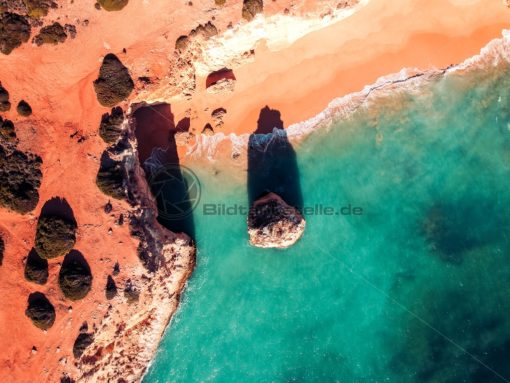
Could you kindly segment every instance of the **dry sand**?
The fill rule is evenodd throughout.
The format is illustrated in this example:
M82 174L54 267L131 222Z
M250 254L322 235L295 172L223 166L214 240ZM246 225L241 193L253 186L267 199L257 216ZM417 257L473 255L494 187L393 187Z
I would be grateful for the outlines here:
M117 227L114 222L119 213L128 209L125 203L114 203L114 216L105 214L102 209L108 198L97 189L95 181L100 156L106 145L96 136L101 114L108 110L98 105L92 85L102 58L108 52L117 53L134 77L149 76L163 81L173 69L168 67L176 38L215 16L215 23L222 33L230 22L239 22L241 4L237 1L227 1L226 8L216 9L213 1L194 1L193 5L164 1L133 1L123 10L114 14L95 10L91 4L81 2L67 3L49 15L50 20L60 16L63 22L89 19L89 26L78 25L78 36L62 45L35 47L27 43L8 56L1 56L0 82L10 91L14 106L22 98L30 103L35 113L25 120L15 114L15 108L4 115L15 122L21 147L40 154L44 160L40 202L34 213L23 216L0 209L0 230L6 242L4 264L0 268L0 286L3 308L0 312L0 381L5 382L55 382L73 361L71 348L82 322L87 320L90 328L105 312L104 285L115 261L120 261L124 280L141 268L136 255L136 241L129 235L127 225ZM445 67L475 54L492 39L500 37L502 29L510 27L510 10L499 0L372 0L350 17L308 34L278 51L262 41L257 44L253 60L233 67L236 79L234 91L211 94L205 90L205 76L197 77L197 90L191 100L171 99L176 122L192 110L191 128L199 133L210 118L210 112L220 106L228 110L221 132L249 133L255 130L260 109L267 105L281 112L285 126L307 119L324 109L331 99L359 90L383 75L399 71L402 67ZM23 277L23 259L32 247L37 216L44 202L54 196L65 197L71 206L79 225L77 247L89 261L94 277L92 291L84 300L74 303L65 301L57 286L58 260L51 261L49 282L42 287L26 282ZM36 329L24 315L28 293L44 291L55 305L57 314L55 325L46 333ZM290 1L267 2L265 15L275 14L290 6ZM151 94L141 91L135 97L139 100ZM313 2L307 1L300 5L313 8ZM32 345L37 347L37 353L31 353Z

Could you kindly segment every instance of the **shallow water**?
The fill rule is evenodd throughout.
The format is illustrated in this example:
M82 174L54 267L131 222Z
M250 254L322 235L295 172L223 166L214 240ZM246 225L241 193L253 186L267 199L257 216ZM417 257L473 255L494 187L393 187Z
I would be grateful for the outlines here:
M510 237L510 68L500 68L461 76L453 74L422 86L419 94L402 91L378 99L358 110L351 118L314 134L295 148L304 206L343 207L362 207L363 215L308 215L305 236L289 250L265 250L248 247L245 220L243 215L203 215L203 203L247 204L246 176L231 173L226 169L195 169L202 183L202 203L194 213L195 231L199 249L198 264L178 311L143 382L481 382L504 382L510 379Z

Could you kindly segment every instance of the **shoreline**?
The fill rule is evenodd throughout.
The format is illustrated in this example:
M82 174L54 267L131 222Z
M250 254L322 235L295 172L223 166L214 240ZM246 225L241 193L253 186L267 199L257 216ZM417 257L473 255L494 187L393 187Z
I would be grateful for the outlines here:
M502 29L500 37L490 41L480 49L479 53L465 59L461 62L442 68L433 68L422 70L415 68L403 68L398 72L382 76L373 83L364 86L362 90L334 98L324 110L314 116L303 121L292 124L285 128L286 136L294 143L298 143L319 129L327 128L340 119L348 118L366 103L373 102L379 98L388 96L395 92L404 91L412 92L425 85L434 78L474 71L486 67L494 67L502 62L510 63L510 30ZM211 161L215 161L217 156L226 156L226 147L219 147L226 144L231 146L230 155L231 159L238 153L243 153L246 149L251 133L232 133L228 134L218 133L209 137L203 135L198 138L194 145L188 146L184 160L206 157ZM282 134L277 131L269 134Z

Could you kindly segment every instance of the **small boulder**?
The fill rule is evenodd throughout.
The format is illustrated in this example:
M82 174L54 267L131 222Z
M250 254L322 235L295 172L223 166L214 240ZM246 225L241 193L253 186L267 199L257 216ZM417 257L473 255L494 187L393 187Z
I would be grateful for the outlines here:
M305 220L299 211L295 208L287 204L281 197L274 193L270 193L255 201L250 210L248 217L248 232L251 245L263 248L286 248L297 242L304 232L305 226Z
M42 330L46 330L52 327L54 323L55 319L55 310L53 306L50 302L45 295L39 292L31 293L28 299L28 306L25 312L26 316L31 319L31 320L34 325Z

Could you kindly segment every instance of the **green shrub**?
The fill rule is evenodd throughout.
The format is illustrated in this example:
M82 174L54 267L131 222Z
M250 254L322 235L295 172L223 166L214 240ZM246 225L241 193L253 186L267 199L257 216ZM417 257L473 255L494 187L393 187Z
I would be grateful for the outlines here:
M93 334L87 333L80 333L76 339L73 346L73 355L77 360L83 354L87 347L88 347L92 344L94 339Z
M134 84L128 70L114 54L109 54L104 57L99 73L99 77L93 83L97 98L100 104L107 107L112 107L128 97L131 93L134 87Z
M121 107L113 107L110 114L106 113L102 116L102 119L100 124L99 135L106 143L111 144L116 142L119 138L120 134L122 130L122 124L124 120L124 113Z
M18 14L5 12L0 17L0 52L7 55L11 53L13 49L28 41L30 36L31 28L26 18Z
M56 22L48 26L41 28L39 34L34 37L33 41L36 45L40 46L44 44L51 44L56 45L59 43L63 43L67 39L67 35L63 26L60 23Z
M72 250L64 259L59 274L59 286L65 297L71 300L78 300L83 298L87 295L91 288L92 282L92 274L89 266L82 254L75 250Z
M25 278L29 281L42 285L46 283L48 278L48 260L40 258L35 249L32 249L29 254L26 261L24 273Z
M124 182L124 170L121 162L113 160L109 156L107 151L105 151L102 156L101 163L96 179L96 184L103 193L117 199L123 199L125 196L125 192L123 184Z
M32 110L30 106L26 101L22 100L18 103L17 108L17 112L22 116L26 117L31 115L32 114Z
M39 292L31 293L28 299L28 306L25 312L26 316L31 319L32 323L37 327L43 330L47 330L53 326L55 319L55 310L53 306L50 302L45 296L45 295Z
M58 216L41 216L38 221L35 240L35 248L40 257L44 259L49 259L58 257L66 254L72 249L76 241L76 225L75 223Z
M41 158L38 156L2 146L0 142L0 205L8 208L14 211L24 214L34 209L39 201L38 187L40 186L42 174L40 169L42 162Z
M128 4L128 0L98 0L98 2L101 6L101 7L107 11L118 11L122 9Z

